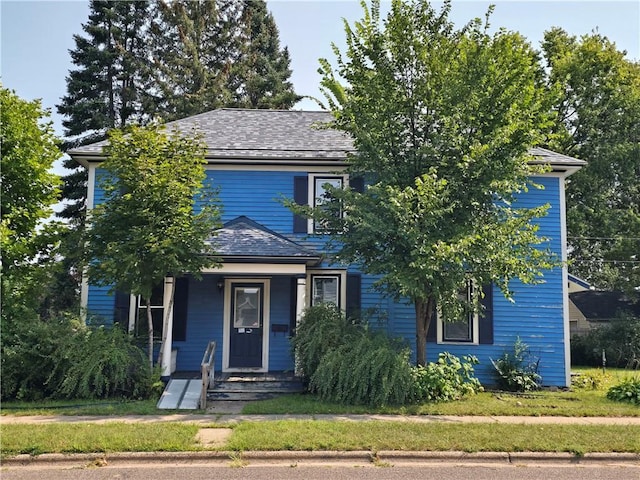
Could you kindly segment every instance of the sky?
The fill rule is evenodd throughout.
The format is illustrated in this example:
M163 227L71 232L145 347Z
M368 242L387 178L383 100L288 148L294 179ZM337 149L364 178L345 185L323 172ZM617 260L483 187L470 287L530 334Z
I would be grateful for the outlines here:
M20 97L29 100L40 98L45 108L51 109L55 132L62 137L61 119L56 112L56 106L66 91L66 76L73 67L69 53L75 46L73 35L83 33L81 25L87 21L89 11L88 0L21 0L0 0L0 78L3 86L15 90ZM640 0L612 1L569 1L517 0L488 2L480 0L454 0L451 18L459 27L474 17L483 17L490 3L496 6L491 19L491 27L519 31L537 48L540 44L544 32L554 26L559 26L572 35L588 34L595 30L616 43L618 49L627 51L629 59L640 60ZM358 0L268 0L268 7L273 14L280 32L281 45L288 47L291 57L292 81L298 94L320 98L319 85L320 77L317 73L319 58L334 59L330 43L335 42L339 47L344 45L343 18L351 23L361 17L362 11ZM316 102L306 99L295 106L299 109L318 109Z

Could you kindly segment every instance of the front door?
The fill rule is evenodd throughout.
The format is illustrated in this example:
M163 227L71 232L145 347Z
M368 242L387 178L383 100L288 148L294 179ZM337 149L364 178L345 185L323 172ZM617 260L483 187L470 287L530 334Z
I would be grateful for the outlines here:
M239 279L226 281L228 293L225 297L225 329L228 333L228 359L227 368L231 370L256 370L263 371L267 369L265 351L269 349L264 340L269 338L265 334L268 328L268 310L269 306L268 297L268 280L249 280Z

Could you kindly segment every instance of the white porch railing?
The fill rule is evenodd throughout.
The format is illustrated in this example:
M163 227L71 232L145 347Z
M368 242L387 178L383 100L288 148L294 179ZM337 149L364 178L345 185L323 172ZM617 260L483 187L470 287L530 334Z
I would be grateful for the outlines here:
M208 389L213 388L214 384L215 366L215 358L216 342L211 340L208 344L201 363L202 385L200 400L200 408L205 410L206 406L207 394Z

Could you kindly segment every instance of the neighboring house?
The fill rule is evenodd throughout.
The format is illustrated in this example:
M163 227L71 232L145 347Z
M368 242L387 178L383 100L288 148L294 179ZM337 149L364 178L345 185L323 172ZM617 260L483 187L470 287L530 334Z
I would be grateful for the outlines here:
M621 312L626 312L640 318L640 302L635 301L623 292L619 291L607 291L585 290L587 291L570 292L570 302L575 308L575 310L571 309L570 321L571 321L571 334L586 334L591 330L607 324L617 317Z
M568 278L569 306L570 333L571 337L576 334L586 333L591 327L580 310L572 300L572 294L592 290L593 288L589 283L582 279L569 273Z
M193 127L201 133L207 145L207 185L219 189L224 225L214 240L223 261L222 267L204 271L202 281L187 277L177 279L171 345L177 352L174 367L181 371L197 371L209 340L217 341L216 370L258 372L295 370L289 339L304 308L320 302L334 302L347 312L369 311L391 335L403 337L415 349L415 321L413 304L397 303L372 290L373 277L361 274L356 266L330 265L322 238L309 236L316 228L312 221L296 216L280 202L285 197L304 205L322 203L323 184L363 188L360 181L343 175L348 153L354 150L351 140L341 132L314 127L331 119L327 112L220 109L167 124L169 128L189 132ZM436 360L439 352L448 351L456 355L475 354L481 362L475 370L482 383L492 383L491 361L511 349L519 336L538 358L544 385L567 386L570 382L567 268L559 268L545 273L544 283L530 286L514 282L515 304L506 300L497 289L487 288L486 317L471 316L451 325L434 322L427 349L429 361ZM549 248L566 260L564 179L579 169L585 162L540 148L534 148L535 162L551 165L551 171L534 179L545 189L532 189L518 196L519 205L529 207L550 203L548 215L540 220L540 234L550 238ZM142 309L137 299L125 293L107 294L108 289L84 283L81 302L90 316L104 323L123 322L134 328ZM73 149L69 154L88 169L88 209L102 201L104 196L96 180L100 176L104 142ZM168 302L160 289L152 302L153 316L159 320Z

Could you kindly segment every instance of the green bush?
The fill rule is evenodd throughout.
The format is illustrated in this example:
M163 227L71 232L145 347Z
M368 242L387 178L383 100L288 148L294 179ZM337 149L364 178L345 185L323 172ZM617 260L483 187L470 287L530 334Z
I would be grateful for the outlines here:
M640 368L640 318L627 313L621 312L608 324L592 330L583 335L574 335L571 340L571 347L572 363L576 365L595 366L602 366L602 351L605 350L606 366L635 369Z
M296 334L291 340L299 368L304 377L308 380L312 377L318 367L323 356L327 353L349 342L349 338L358 332L358 328L352 323L348 321L339 308L329 304L323 304L306 309L296 330Z
M607 398L615 401L624 402L629 402L640 406L640 377L636 377L627 379L618 384L611 387L607 392Z
M605 378L605 375L601 373L583 373L575 375L572 374L571 383L572 388L576 389L587 390L596 390L600 389L602 385Z
M410 349L402 342L391 338L383 332L365 328L365 323L349 322L340 310L332 306L318 306L307 309L298 328L296 337L292 340L299 365L309 379L309 390L324 400L346 404L360 404L373 406L396 405L419 401L442 401L456 399L466 394L479 391L482 387L473 374L473 365L477 363L476 357L463 357L463 361L448 353L442 354L438 362L424 367L411 367L410 362Z
M144 352L134 344L132 336L117 326L108 329L103 327L88 329L77 335L72 349L68 352L69 366L55 395L64 398L107 398L112 397L135 398L147 398L151 395L153 382L151 372Z
M466 395L474 394L483 390L479 380L475 378L473 365L477 365L479 360L474 356L463 356L461 360L448 352L440 353L438 362L412 368L413 388L413 399L418 402L426 401L433 402L457 400Z
M540 386L541 376L537 373L539 360L532 360L528 346L518 337L514 344L513 352L506 352L497 360L491 360L495 370L498 386L504 390L524 392L538 389Z
M0 342L2 369L1 396L2 400L23 400L28 401L44 399L54 395L68 365L63 352L70 348L70 344L80 326L79 322L66 318L60 318L45 322L36 318L22 317L18 320L4 317L2 321Z
M2 372L1 392L2 400L39 400L49 398L104 398L109 397L144 398L151 394L152 376L143 352L133 344L130 336L118 327L94 329L87 327L76 317L60 317L46 322L36 319L17 321L3 317L1 342Z
M350 335L350 342L325 353L311 379L310 390L320 396L323 400L355 405L361 404L376 406L403 404L410 400L412 379L409 361L410 352L408 348L391 339L385 334L361 330L359 335Z

